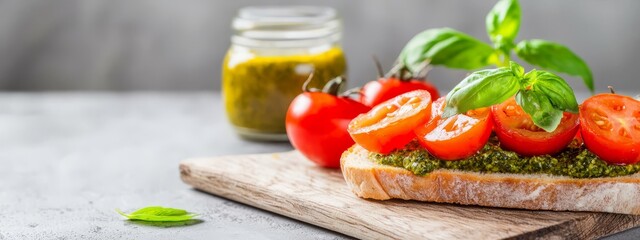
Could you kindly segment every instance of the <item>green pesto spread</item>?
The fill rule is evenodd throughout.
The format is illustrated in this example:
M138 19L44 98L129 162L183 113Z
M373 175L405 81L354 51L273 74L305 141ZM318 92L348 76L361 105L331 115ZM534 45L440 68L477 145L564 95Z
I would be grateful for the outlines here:
M563 151L553 156L547 155L528 157L522 157L514 152L501 149L497 141L490 141L476 154L466 159L455 161L439 160L431 155L416 142L411 142L404 150L398 150L386 155L371 152L372 159L381 164L404 168L419 176L423 176L437 169L452 169L488 173L512 173L535 174L545 174L565 176L580 178L612 177L629 175L640 171L640 164L620 165L612 165L605 162L583 147L570 146Z

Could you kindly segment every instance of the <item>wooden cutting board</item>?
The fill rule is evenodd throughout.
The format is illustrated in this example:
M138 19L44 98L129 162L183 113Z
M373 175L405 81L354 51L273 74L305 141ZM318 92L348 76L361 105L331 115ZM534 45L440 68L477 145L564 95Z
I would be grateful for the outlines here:
M223 197L293 218L355 237L366 239L489 239L512 238L550 238L589 239L611 234L640 225L640 216L602 213L534 211L480 207L398 200L384 201L375 201L358 198L348 188L339 170L333 170L317 167L295 151L290 152L253 155L242 155L186 160L180 163L180 171L182 180L198 189Z

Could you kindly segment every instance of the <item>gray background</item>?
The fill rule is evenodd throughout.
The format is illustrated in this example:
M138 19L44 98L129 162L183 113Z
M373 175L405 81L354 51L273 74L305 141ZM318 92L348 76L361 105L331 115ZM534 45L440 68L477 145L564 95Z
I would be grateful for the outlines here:
M388 69L404 44L415 34L427 28L450 26L486 41L484 17L496 1L449 1L415 0L408 1L356 0L352 1L336 0L329 1L185 0L0 0L0 90L40 90L216 90L220 88L220 67L223 56L229 44L230 22L239 7L260 4L311 4L334 6L343 15L345 28L344 43L350 69L351 85L356 86L375 78L375 71L370 58L371 54L377 54ZM522 1L523 21L518 39L540 38L559 42L569 46L590 64L595 76L598 90L604 91L607 85L613 85L620 89L637 92L640 88L636 75L640 59L640 33L637 29L640 22L640 0L601 1L593 0L551 0L529 1ZM465 72L437 68L430 77L440 88L449 89L463 77ZM585 91L578 78L569 78L576 91Z

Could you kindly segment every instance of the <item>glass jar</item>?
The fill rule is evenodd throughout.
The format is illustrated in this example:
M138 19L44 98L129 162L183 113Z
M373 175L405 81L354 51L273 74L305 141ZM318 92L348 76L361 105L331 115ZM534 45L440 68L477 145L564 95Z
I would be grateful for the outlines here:
M296 7L248 7L241 9L233 22L234 34L231 39L231 45L224 60L222 68L222 87L224 103L228 119L238 133L243 137L256 140L265 140L286 141L285 118L289 104L302 90L303 84L312 72L314 76L308 87L321 89L324 84L333 78L346 74L346 62L339 42L341 38L341 23L334 9L323 7L300 6Z

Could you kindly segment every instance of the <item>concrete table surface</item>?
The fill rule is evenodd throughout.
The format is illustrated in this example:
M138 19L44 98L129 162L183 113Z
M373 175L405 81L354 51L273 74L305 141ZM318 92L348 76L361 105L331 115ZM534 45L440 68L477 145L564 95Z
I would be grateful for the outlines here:
M6 93L0 93L0 239L254 239L347 239L344 235L194 190L179 180L178 161L193 157L286 151L292 149L288 143L264 143L245 141L236 136L226 121L219 93ZM190 226L162 227L137 224L126 220L115 212L116 208L128 211L150 205L160 205L181 208L198 213L202 222ZM609 237L613 239L638 238L639 230L632 230Z

